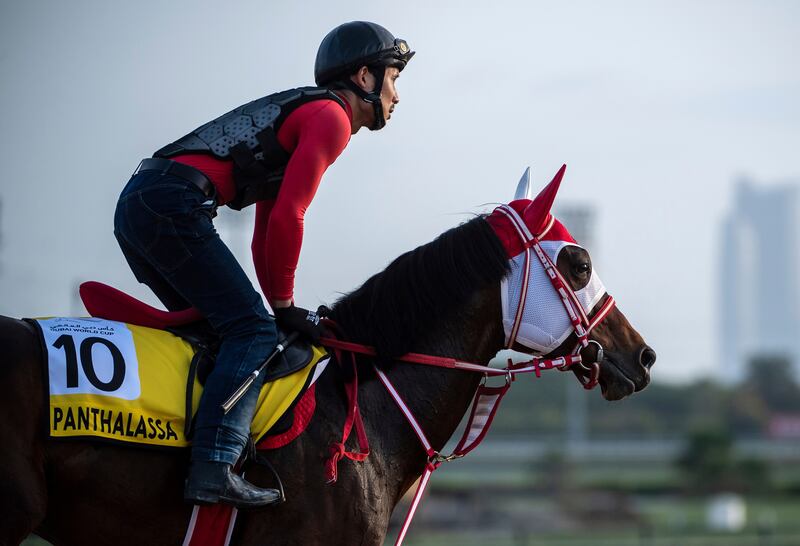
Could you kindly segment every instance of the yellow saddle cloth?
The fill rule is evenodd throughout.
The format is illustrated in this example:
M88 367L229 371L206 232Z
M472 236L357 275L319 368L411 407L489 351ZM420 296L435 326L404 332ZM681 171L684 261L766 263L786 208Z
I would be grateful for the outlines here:
M190 445L184 434L187 378L194 350L188 342L168 332L124 323L94 318L57 318L37 319L47 357L47 373L49 377L49 429L51 437L95 437L130 443L175 447L184 447ZM311 362L298 372L265 384L261 391L250 431L256 442L264 436L309 384L314 382L328 364L329 356L324 348L314 346ZM201 384L195 379L192 400L192 415L196 412L202 392Z

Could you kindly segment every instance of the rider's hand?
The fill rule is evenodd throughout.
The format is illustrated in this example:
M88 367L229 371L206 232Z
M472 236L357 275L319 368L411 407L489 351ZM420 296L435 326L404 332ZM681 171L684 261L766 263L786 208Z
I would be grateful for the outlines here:
M324 333L324 329L320 322L320 316L316 313L296 306L293 304L287 307L278 307L274 308L275 316L277 323L283 329L296 332L316 343Z

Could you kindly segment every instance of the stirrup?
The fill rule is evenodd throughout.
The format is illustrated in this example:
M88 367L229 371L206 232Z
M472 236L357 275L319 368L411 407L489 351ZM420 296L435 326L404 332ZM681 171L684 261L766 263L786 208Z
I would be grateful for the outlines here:
M250 436L245 448L243 461L241 461L240 466L244 467L248 461L252 461L255 464L268 468L274 477L278 485L277 489L280 494L280 500L275 503L278 504L286 501L285 490L281 478L273 466L266 458L259 454L252 436Z

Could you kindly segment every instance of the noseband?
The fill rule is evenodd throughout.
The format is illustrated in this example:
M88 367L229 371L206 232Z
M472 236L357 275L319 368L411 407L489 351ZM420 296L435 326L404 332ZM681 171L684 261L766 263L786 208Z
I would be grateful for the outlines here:
M531 264L531 255L535 254L543 267L553 287L559 296L568 316L577 339L576 345L570 353L575 358L569 359L562 365L557 368L561 371L566 371L577 365L583 373L575 374L585 389L592 389L598 384L600 368L604 353L602 345L597 341L589 339L589 334L608 314L615 304L614 298L609 295L591 319L587 316L574 291L542 248L539 241L553 227L554 219L552 215L544 229L538 235L533 235L515 210L506 204L495 209L510 220L523 244L525 254L524 263L523 285L520 291L520 298L507 345L509 349L514 346L522 320L528 289L528 281ZM590 363L584 362L579 353L591 344L596 345L598 349L594 361Z

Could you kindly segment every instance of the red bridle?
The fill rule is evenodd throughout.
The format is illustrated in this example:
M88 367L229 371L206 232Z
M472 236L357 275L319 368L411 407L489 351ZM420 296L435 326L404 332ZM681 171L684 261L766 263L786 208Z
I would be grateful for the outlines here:
M551 216L544 229L538 235L533 235L515 210L507 205L503 205L495 209L510 220L522 242L525 254L524 263L523 283L513 325L507 343L507 348L513 348L522 320L527 295L532 253L537 257L544 269L553 287L559 296L572 325L577 341L571 354L574 358L557 369L566 371L577 365L588 375L576 374L585 389L593 389L599 382L600 363L603 358L603 348L599 342L589 339L589 334L608 314L615 305L614 299L609 294L591 319L587 316L574 291L542 248L539 242L553 226L555 219ZM580 355L581 351L591 344L595 344L597 348L595 360L591 363L584 363Z

